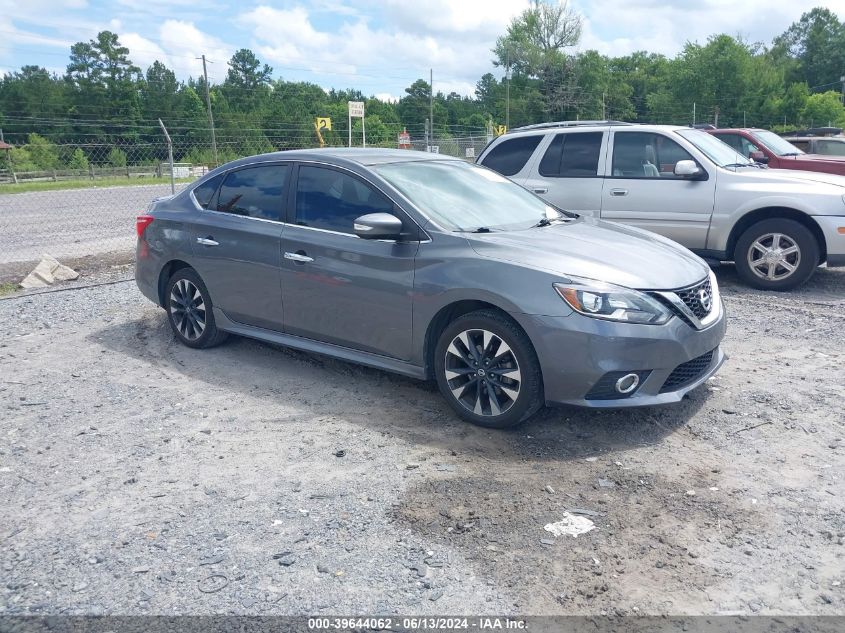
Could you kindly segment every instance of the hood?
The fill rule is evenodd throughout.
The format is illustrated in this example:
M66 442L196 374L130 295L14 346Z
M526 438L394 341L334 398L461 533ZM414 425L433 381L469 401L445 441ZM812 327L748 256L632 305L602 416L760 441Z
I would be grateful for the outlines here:
M780 156L779 158L783 160L795 160L800 162L807 161L814 163L819 162L825 162L839 166L845 165L845 156L841 156L822 154L802 154L795 156Z
M816 185L828 185L838 188L845 188L845 176L836 174L814 171L769 168L765 169L744 169L731 170L743 178L752 179L756 182L776 184L803 183L810 183ZM830 192L841 194L845 192L835 189ZM845 162L842 162L842 169L845 170Z
M709 269L704 261L677 243L647 231L582 216L571 222L517 231L497 232L467 235L469 244L479 255L502 261L512 262L553 273L562 277L575 276L598 280L631 288L649 290L682 288L698 282L705 278Z

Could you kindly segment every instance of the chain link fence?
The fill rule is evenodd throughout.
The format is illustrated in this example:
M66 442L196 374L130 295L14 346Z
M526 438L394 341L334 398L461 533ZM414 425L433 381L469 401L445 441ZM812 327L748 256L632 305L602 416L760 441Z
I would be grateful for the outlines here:
M171 170L166 143L105 144L101 143L79 143L55 144L38 140L0 155L0 270L36 261L44 254L67 260L93 256L120 255L130 259L135 244L134 219L147 208L151 200L171 194ZM215 167L214 152L209 143L174 143L173 175L176 189L180 190ZM460 137L435 137L428 150L471 160L478 156L489 140L485 135ZM217 145L218 163L291 145L281 140L269 147L255 148L248 142L222 138ZM425 139L412 139L410 148L427 152Z

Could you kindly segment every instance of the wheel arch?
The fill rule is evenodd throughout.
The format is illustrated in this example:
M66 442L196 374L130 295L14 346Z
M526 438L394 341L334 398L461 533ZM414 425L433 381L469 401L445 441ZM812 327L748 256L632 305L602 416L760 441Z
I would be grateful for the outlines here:
M521 325L505 310L499 306L485 300L475 299L464 299L454 301L442 307L429 322L424 338L423 359L426 378L430 380L435 378L434 371L434 354L437 343L443 331L456 319L466 314L481 310L492 310L502 315L515 323L524 331Z
M157 294L160 306L164 308L165 302L165 293L168 281L177 271L186 268L192 268L186 261L175 259L167 262L162 268L159 274L157 285Z
M810 216L803 212L789 207L770 207L756 209L745 214L733 226L727 242L726 253L730 259L734 259L736 245L741 235L750 227L760 221L771 219L788 219L796 221L808 228L816 239L819 247L819 264L827 259L826 241L821 228Z

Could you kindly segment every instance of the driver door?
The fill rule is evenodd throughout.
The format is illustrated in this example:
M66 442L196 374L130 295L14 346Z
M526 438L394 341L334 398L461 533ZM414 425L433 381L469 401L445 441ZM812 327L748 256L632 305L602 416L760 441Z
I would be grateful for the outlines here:
M294 200L282 240L282 297L286 307L284 316L286 333L404 360L410 360L412 337L412 298L415 258L420 242L362 239L353 233L353 220L368 213L386 212L398 216L405 223L411 222L395 204L373 185L349 171L324 165L299 164L295 178Z
M650 132L612 131L612 153L609 158L608 173L602 194L601 218L631 225L666 236L691 249L704 249L715 200L715 174L708 174L707 180L692 180L674 175L674 166L680 160L696 160L675 141L662 134ZM707 168L695 161L705 172Z

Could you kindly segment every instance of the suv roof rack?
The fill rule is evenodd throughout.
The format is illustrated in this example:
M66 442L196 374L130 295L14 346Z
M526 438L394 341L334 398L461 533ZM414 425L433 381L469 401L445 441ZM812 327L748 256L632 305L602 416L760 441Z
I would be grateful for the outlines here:
M633 125L632 123L613 120L580 120L576 121L562 121L541 123L523 126L509 130L512 132L551 128L579 127L581 126L614 125L624 126Z

